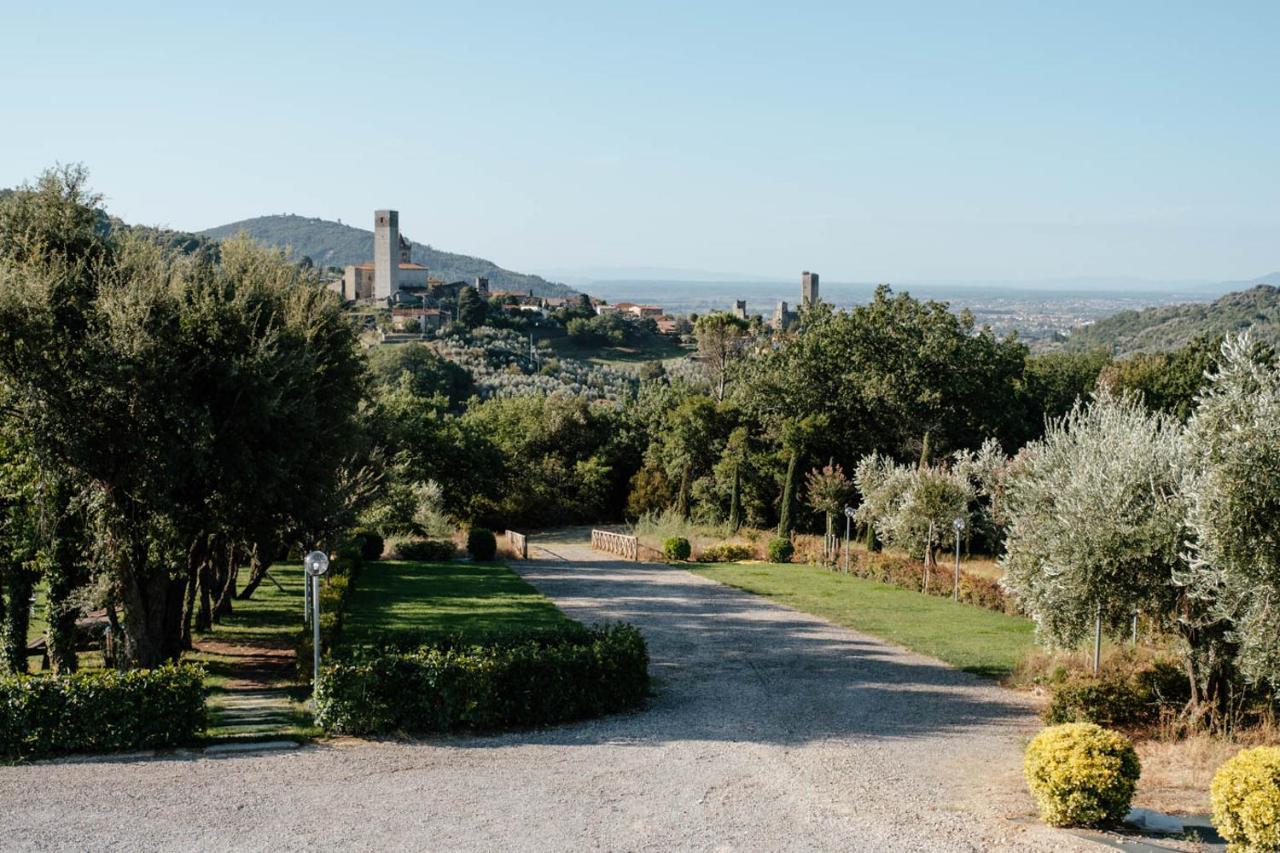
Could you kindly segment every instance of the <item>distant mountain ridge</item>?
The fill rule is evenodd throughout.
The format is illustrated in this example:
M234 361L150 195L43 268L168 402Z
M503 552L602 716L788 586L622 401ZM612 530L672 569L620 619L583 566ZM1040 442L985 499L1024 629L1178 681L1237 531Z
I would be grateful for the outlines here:
M256 217L204 230L199 234L217 240L227 239L243 232L258 243L275 248L288 249L297 257L307 256L319 267L333 266L338 267L371 261L373 252L373 232L333 221L289 214ZM487 277L493 290L531 291L539 296L566 296L577 292L566 285L549 281L539 276L506 270L486 259L442 251L427 245L411 242L411 260L429 268L431 275L447 281L469 280L477 276Z
M1245 290L1229 293L1209 303L1190 303L1124 311L1072 332L1061 346L1074 352L1102 348L1119 355L1141 352L1154 352L1175 349L1200 336L1214 337L1250 330L1256 339L1273 344L1280 344L1280 288L1271 284L1258 284ZM1267 277L1280 285L1280 273Z

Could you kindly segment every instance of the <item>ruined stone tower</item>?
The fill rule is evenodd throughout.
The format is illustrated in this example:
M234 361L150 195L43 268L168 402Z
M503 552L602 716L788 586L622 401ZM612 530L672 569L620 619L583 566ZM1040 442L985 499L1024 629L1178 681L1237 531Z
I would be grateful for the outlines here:
M747 304L745 300L735 300L735 304L733 312L734 316L743 320L747 319Z
M804 271L802 274L802 299L801 303L803 308L810 308L816 305L820 301L819 292L819 274L815 272Z
M374 297L378 299L388 299L399 291L400 238L398 227L398 212L394 210L377 210L375 215L374 260Z

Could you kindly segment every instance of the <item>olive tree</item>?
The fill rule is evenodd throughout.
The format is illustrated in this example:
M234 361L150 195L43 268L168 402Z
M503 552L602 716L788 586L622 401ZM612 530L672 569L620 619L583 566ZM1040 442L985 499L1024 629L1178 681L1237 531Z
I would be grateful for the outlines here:
M1226 628L1226 638L1238 646L1235 662L1244 678L1280 687L1280 541L1276 536L1280 526L1280 371L1271 359L1261 357L1247 335L1224 341L1219 369L1209 375L1208 386L1188 424L1187 441L1192 470L1186 478L1187 523L1192 535L1186 571L1180 577L1203 608L1198 628L1212 630L1215 624ZM1208 683L1206 699L1218 701Z
M1135 398L1117 398L1105 394L1088 403L1077 403L1066 417L1050 422L1043 438L1024 447L1009 466L1004 479L1003 510L1008 522L1002 582L1034 619L1041 639L1051 644L1070 648L1089 635L1097 623L1118 636L1128 628L1137 610L1160 617L1172 615L1180 595L1172 580L1185 539L1183 499L1180 490L1185 454L1180 426L1168 416L1148 413Z
M855 472L855 480L863 498L856 515L857 521L873 526L880 539L892 546L923 557L927 565L935 565L935 550L954 543L953 521L957 518L968 519L970 502L975 498L974 488L963 472L945 465L897 465L886 457L872 453L861 460Z

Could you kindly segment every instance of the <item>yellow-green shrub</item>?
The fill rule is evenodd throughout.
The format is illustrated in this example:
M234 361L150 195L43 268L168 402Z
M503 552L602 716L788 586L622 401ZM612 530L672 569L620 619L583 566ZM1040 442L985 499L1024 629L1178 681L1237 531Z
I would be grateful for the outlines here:
M1132 744L1122 735L1091 723L1069 723L1046 728L1031 741L1025 754L1024 771L1029 787L1045 822L1055 826L1090 825L1121 820L1127 813L1140 773L1140 764Z
M1242 751L1222 765L1216 773L1211 786L1211 804L1214 825L1233 851L1274 851L1280 849L1280 747L1259 747Z

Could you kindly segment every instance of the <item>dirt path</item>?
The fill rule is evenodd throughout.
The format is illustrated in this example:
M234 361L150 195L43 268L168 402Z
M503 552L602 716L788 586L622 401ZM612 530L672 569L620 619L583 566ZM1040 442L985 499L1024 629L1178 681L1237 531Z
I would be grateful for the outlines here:
M629 619L646 633L658 682L655 698L644 712L539 732L418 742L332 742L282 754L0 768L0 835L17 847L236 849L371 848L454 850L867 850L1082 849L1079 840L1023 821L1031 809L1017 775L1022 740L1036 723L1017 695L902 650L675 568L610 560L563 538L548 538L518 570L573 617L586 621Z

